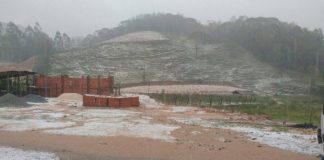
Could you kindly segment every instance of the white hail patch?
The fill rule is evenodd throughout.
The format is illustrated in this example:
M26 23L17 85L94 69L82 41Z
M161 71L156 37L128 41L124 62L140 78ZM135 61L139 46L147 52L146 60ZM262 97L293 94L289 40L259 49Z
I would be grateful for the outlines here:
M1 147L0 145L0 160L59 160L59 157L57 156L53 153L43 152L31 151L27 151L19 149L6 147Z
M73 122L66 122L54 121L50 121L39 119L30 119L12 120L5 120L1 119L0 122L0 126L1 130L10 131L30 131L34 130L47 129L60 128L69 127L75 125L75 123Z
M48 130L43 131L47 133L67 135L90 136L128 136L135 137L148 138L167 141L170 142L174 141L174 137L171 136L171 132L180 127L177 126L151 123L151 117L144 116L142 117L139 112L124 110L113 109L107 110L99 110L94 109L90 110L85 110L77 114L75 118L77 120L84 119L84 125L69 128Z
M171 117L171 119L179 123L187 124L192 125L199 125L205 127L219 128L232 130L238 132L244 133L250 138L262 144L265 144L274 147L295 152L311 155L317 155L322 153L322 146L317 143L315 135L307 135L294 133L284 132L279 132L269 131L264 129L256 128L245 126L241 126L234 124L229 125L222 121L218 121L204 120L200 118L176 117Z
M177 113L187 112L197 110L197 108L193 107L178 106L170 108L172 109L172 112Z

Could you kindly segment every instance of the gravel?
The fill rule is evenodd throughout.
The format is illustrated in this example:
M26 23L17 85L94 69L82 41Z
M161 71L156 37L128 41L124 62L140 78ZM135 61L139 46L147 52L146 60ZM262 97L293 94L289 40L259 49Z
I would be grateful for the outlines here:
M6 94L1 97L0 98L0 107L27 107L28 105L26 101L22 98L20 98L12 94L8 93L9 94Z
M26 102L39 103L45 103L48 101L43 97L42 97L39 95L31 94L26 95L25 97L23 97Z

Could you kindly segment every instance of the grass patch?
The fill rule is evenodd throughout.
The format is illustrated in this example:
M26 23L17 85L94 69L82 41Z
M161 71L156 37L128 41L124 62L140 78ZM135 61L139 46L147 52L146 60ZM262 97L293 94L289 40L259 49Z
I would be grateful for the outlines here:
M269 116L272 120L277 121L284 121L296 123L311 123L315 125L319 125L323 102L323 98L303 96L277 96L273 97L267 97L273 100L273 102L268 101L264 101L258 104L254 105L248 105L250 104L240 106L240 112L247 113L253 115L265 115Z
M271 131L276 132L288 132L288 128L286 127L278 126L274 126L271 130Z
M283 122L283 121L302 124L307 123L311 123L318 126L320 123L320 118L324 102L324 98L313 96L230 96L208 95L190 95L168 94L150 94L151 97L163 103L173 105L194 106L214 108L221 109L229 110L235 112L246 113L250 115L264 115L268 116L271 120L276 121Z

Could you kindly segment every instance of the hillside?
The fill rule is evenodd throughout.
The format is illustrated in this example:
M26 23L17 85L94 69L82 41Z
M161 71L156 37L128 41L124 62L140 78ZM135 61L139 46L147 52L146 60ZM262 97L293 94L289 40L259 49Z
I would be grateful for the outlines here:
M117 37L111 39L103 42L101 43L120 43L137 42L145 42L162 41L168 41L168 38L167 38L161 34L157 32L149 31L144 31L142 32L138 32L132 33Z
M50 58L51 70L51 74L66 74L78 76L81 75L106 75L110 72L114 73L116 79L116 83L127 83L142 82L145 69L145 79L151 81L165 81L169 80L209 82L230 82L236 85L244 88L267 93L300 93L305 91L305 86L301 85L285 74L281 74L275 69L269 65L258 60L250 53L238 46L225 44L211 45L198 45L198 53L196 56L196 50L195 43L185 38L176 38L168 36L171 41L158 43L110 43L100 44L85 48L78 49L54 55Z
M86 37L83 41L84 45L94 44L113 39L113 38L134 32L145 31L153 31L175 36L180 36L189 37L199 42L207 44L233 43L237 44L251 53L258 59L283 70L288 70L296 72L313 74L314 68L317 64L317 69L324 74L324 63L316 64L317 58L321 63L324 59L324 37L321 29L308 29L293 23L286 22L274 17L250 17L242 16L234 18L229 21L220 22L212 21L206 24L202 24L192 18L179 15L158 13L160 14L147 14L136 16L127 20L123 21L117 26L113 28L103 28Z

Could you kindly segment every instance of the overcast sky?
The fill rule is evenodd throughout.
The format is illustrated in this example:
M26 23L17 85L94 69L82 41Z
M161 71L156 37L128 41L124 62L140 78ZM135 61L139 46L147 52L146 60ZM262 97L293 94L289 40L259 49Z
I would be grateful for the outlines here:
M324 0L0 0L0 22L11 22L25 26L32 25L36 22L39 22L45 32L52 34L57 30L67 33L72 36L83 36L93 32L104 27L114 27L118 25L120 21L125 20L139 14L150 13L155 13L159 12L181 14L185 16L194 18L203 23L205 23L210 20L219 21L224 21L228 20L233 16L245 15L251 17L261 16L268 17L276 17L283 21L294 22L304 27L312 28L320 28L324 29Z

